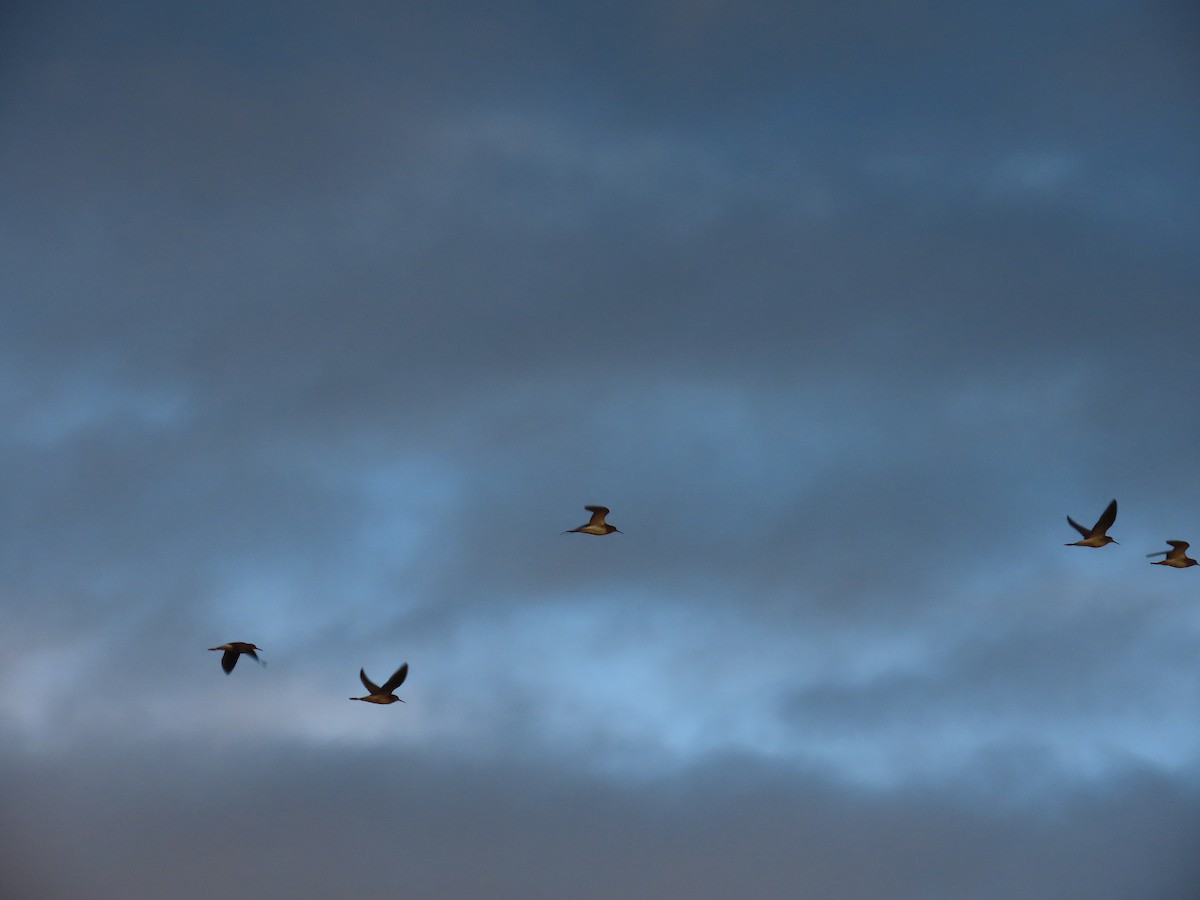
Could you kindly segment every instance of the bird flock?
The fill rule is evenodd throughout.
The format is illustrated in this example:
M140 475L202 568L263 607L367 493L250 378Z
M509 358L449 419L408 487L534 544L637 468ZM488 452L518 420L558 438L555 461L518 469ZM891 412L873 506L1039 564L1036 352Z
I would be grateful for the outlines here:
M409 663L405 661L382 685L378 685L367 676L364 668L360 668L359 678L368 692L366 696L348 698L354 700L381 705L404 701L394 693L408 677ZM222 651L221 666L226 675L231 673L242 655L246 655L265 667L266 663L259 658L256 651L263 649L252 642L234 641L208 648L212 651ZM584 507L591 515L588 523L562 533L578 533L601 536L613 533L624 533L604 520L611 510L603 506L589 505Z
M1113 499L1091 528L1086 528L1067 515L1067 522L1082 535L1082 540L1067 543L1066 546L1078 546L1098 548L1111 543L1118 544L1106 531L1114 525L1117 514L1117 500ZM1157 556L1166 557L1152 564L1178 568L1186 568L1197 564L1197 560L1187 556L1186 552L1190 545L1187 541L1175 540L1166 540L1171 550L1157 551L1146 555L1148 559Z
M1114 525L1117 514L1117 500L1113 499L1091 528L1086 528L1067 515L1067 521L1081 536L1080 540L1069 542L1064 545L1096 548L1119 543L1106 532ZM404 701L394 693L407 679L409 665L405 661L381 686L368 677L364 668L360 668L359 678L367 691L367 696L348 698L383 706ZM606 506L588 505L583 508L591 514L588 522L578 527L564 531L563 534L576 533L600 536L623 532L605 521L610 511ZM232 672L240 656L245 655L265 666L255 652L262 649L253 643L234 641L208 649L223 652L220 665L227 675ZM1186 555L1190 543L1180 540L1166 540L1171 549L1146 554L1148 559L1157 556L1165 557L1152 564L1178 568L1185 568L1197 565L1197 560Z

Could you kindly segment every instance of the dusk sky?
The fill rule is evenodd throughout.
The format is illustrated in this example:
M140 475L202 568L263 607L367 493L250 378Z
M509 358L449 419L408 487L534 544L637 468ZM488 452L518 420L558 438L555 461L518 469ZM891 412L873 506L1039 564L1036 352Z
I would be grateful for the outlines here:
M1195 2L803 2L165 2L11 3L0 17L0 403L0 895L15 900L261 898L985 900L1196 900L1200 895L1200 571L1150 565L1169 538L1200 543L1200 15ZM360 704L359 667L380 682L407 660L402 704ZM1066 516L1090 525L1116 497L1115 545L1081 549ZM622 535L561 534L587 521L584 504L605 504ZM212 645L256 642L266 667L244 658L227 677Z

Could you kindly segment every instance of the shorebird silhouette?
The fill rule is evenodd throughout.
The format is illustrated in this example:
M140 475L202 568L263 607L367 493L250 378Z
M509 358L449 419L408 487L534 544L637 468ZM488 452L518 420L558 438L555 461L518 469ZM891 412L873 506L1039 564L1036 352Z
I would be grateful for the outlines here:
M579 527L566 531L562 533L582 533L596 535L605 535L613 532L622 533L616 527L605 522L605 517L611 512L607 507L588 505L583 508L592 513L589 522Z
M1176 540L1168 540L1167 543L1173 548L1168 551L1163 551L1147 554L1147 558L1158 556L1165 556L1165 558L1152 564L1181 568L1197 565L1197 560L1186 556L1186 551L1189 546L1188 542Z
M1082 535L1083 539L1078 541L1065 544L1067 546L1101 547L1109 543L1118 543L1105 533L1113 524L1117 514L1117 502L1114 498L1090 530L1085 528L1068 516L1066 521Z
M360 669L360 679L369 693L363 697L351 697L350 700L358 700L378 704L390 704L396 702L405 702L393 693L405 681L408 671L409 665L405 661L382 686L376 685L365 675L365 669Z
M209 648L210 651L224 651L221 661L221 666L226 674L232 673L240 655L246 654L264 667L266 663L259 659L255 651L262 649L251 643L237 641L228 643L215 647Z

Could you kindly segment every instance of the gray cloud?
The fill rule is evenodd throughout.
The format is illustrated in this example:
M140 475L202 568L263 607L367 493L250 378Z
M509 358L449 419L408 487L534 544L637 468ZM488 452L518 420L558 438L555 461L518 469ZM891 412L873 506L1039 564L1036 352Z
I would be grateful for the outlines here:
M379 4L344 13L313 4L222 4L189 10L120 3L101 16L70 3L19 10L0 66L3 304L0 334L0 592L8 651L0 662L4 847L17 896L188 896L239 876L247 895L628 896L1182 897L1194 894L1197 628L1190 571L1162 571L1140 555L1193 536L1196 236L1196 16L1175 4L985 6L654 3L570 9L535 2L502 10ZM401 709L351 704L358 666L380 674L408 659L413 671ZM1119 546L1091 552L1061 545L1115 495ZM223 675L208 647L232 639L262 644L268 664ZM603 502L623 536L560 535Z
M203 896L218 878L248 896L318 896L346 892L387 897L398 888L417 896L658 896L665 889L705 898L743 892L756 896L925 896L942 893L980 898L1030 896L1185 898L1194 890L1194 788L1146 775L1129 776L1101 796L1080 785L1064 790L1048 809L925 788L896 792L866 792L742 759L724 758L653 785L621 784L541 766L429 764L393 752L337 753L277 749L233 758L218 768L193 758L185 747L160 747L159 763L135 768L120 759L99 758L110 779L96 784L86 771L57 762L32 770L8 791L30 811L24 828L7 841L17 892L31 884L60 896ZM48 858L65 837L76 840L88 852Z

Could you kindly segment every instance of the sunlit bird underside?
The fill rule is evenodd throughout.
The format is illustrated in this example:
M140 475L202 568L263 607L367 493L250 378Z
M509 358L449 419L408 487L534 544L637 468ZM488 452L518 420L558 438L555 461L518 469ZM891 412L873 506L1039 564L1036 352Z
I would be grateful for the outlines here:
M616 527L605 522L605 517L611 512L607 507L590 505L583 508L592 513L590 520L584 525L563 532L563 534L570 533L580 533L596 535L605 535L613 532L622 533Z
M1158 551L1147 555L1147 559L1158 555L1166 557L1152 564L1180 568L1184 568L1197 565L1197 560L1187 556L1186 551L1189 546L1189 542L1176 540L1167 540L1172 549L1167 551Z
M405 680L408 673L409 664L405 661L382 686L378 685L371 681L365 673L365 669L360 669L360 679L368 692L368 696L348 698L378 704L390 704L396 702L405 702L393 693Z
M1118 543L1105 533L1114 524L1117 513L1117 502L1114 498L1091 529L1086 529L1067 515L1067 522L1082 535L1082 540L1067 543L1066 546L1100 547L1110 543Z

